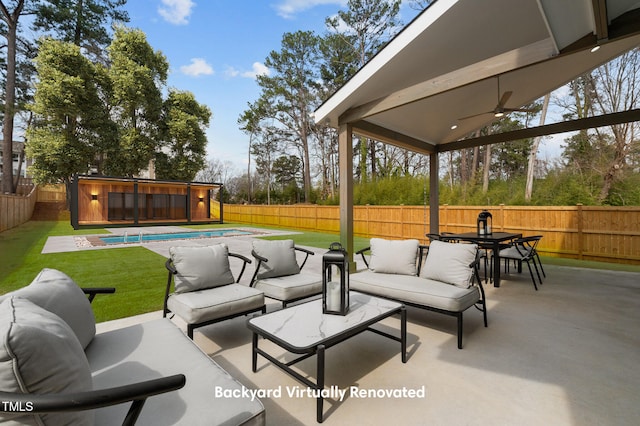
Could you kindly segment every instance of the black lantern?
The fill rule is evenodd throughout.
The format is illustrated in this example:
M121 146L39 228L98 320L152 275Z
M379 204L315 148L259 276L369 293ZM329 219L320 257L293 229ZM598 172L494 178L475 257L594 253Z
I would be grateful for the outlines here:
M349 267L346 250L342 247L340 243L332 243L328 252L324 254L322 261L323 279L322 278L323 302L323 313L327 314L346 315L349 309ZM332 280L332 269L337 269L337 276Z
M484 209L478 216L477 223L477 231L478 235L488 235L492 234L492 217L491 213Z

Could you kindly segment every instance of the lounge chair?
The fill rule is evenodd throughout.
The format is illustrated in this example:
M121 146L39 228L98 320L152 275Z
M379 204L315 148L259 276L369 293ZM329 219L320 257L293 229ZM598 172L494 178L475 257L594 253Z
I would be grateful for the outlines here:
M191 339L195 328L258 311L266 312L263 292L245 285L238 284L247 266L252 261L241 255L229 252L227 246L223 244L202 247L170 247L170 257L164 264L169 271L164 300L164 317L171 312L177 315L187 323L187 334ZM234 278L229 261L230 257L239 259L244 263L237 279ZM174 292L170 293L172 280L174 284Z
M289 303L321 294L322 290L322 275L304 272L302 270L306 263L309 256L314 255L312 251L295 246L293 240L278 240L274 241L264 240L254 240L252 254L257 262L254 274L251 281L251 286L263 292L266 297L280 301L283 308ZM295 252L305 254L304 259L299 266Z

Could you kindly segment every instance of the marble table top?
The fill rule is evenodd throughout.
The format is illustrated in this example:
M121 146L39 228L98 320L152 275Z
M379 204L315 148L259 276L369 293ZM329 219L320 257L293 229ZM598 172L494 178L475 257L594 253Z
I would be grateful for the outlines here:
M249 328L262 334L266 333L270 339L282 342L291 347L302 350L314 347L337 336L341 335L366 323L372 324L400 309L403 304L392 301L351 291L350 296L350 308L348 314L344 316L322 313L322 299L318 299L250 319L248 323Z

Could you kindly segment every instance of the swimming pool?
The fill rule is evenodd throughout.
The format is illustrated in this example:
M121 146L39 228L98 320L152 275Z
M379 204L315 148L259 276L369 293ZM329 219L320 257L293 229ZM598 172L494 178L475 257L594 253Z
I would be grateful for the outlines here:
M148 233L132 234L130 235L126 234L118 236L100 236L99 239L105 244L115 244L134 243L160 241L201 238L210 238L228 236L253 235L253 232L234 229L220 229L222 230L206 231L201 231L174 233L162 233L154 234Z

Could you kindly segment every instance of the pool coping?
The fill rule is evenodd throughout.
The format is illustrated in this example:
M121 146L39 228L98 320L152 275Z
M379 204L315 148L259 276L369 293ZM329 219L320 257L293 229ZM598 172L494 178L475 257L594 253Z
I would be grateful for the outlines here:
M299 232L273 230L267 229L248 227L210 228L194 230L195 229L175 226L161 226L157 227L106 228L104 228L112 234L101 234L70 236L54 236L48 237L41 252L42 254L91 250L100 250L116 248L136 247L138 246L147 247L154 251L154 245L158 245L170 243L177 241L196 241L203 242L207 240L212 240L211 244L226 238L253 238L262 236L281 235L285 235ZM230 229L247 232L251 232L251 234L193 238L136 242L130 242L118 244L107 244L99 240L99 237L124 235L126 233L133 235L137 235L141 232L148 234L183 233L201 231L210 231L223 230Z

